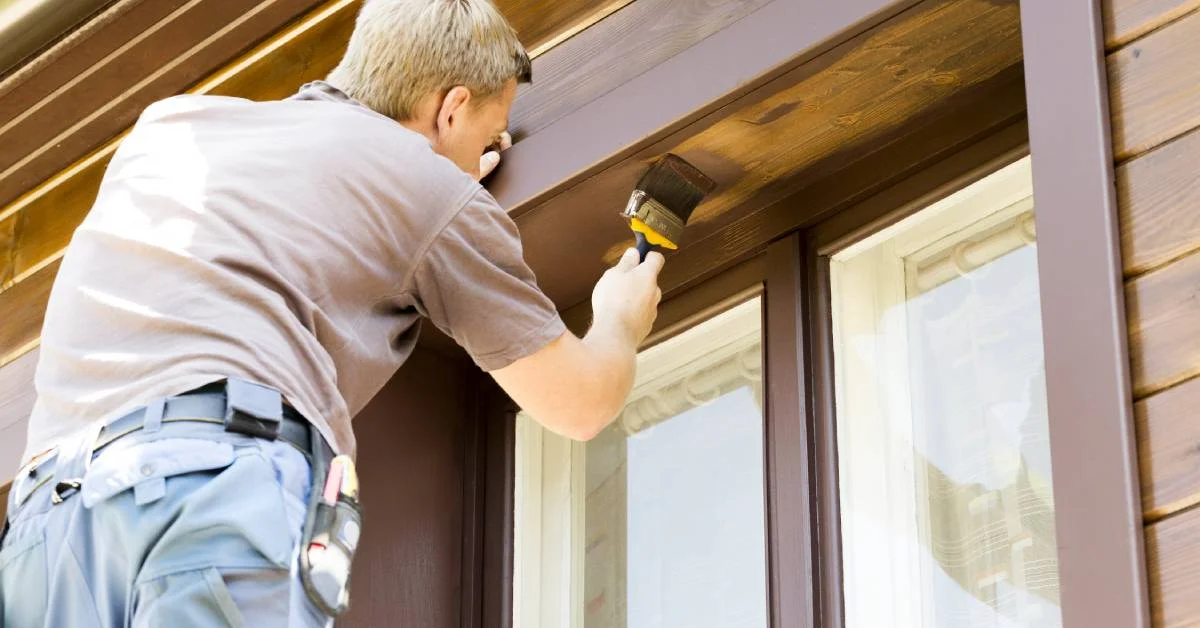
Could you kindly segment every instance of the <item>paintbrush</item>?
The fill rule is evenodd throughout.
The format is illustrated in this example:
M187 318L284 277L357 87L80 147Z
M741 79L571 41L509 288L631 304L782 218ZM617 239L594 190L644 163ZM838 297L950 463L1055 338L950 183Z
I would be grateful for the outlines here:
M636 238L636 246L641 261L656 246L674 250L678 248L686 224L693 211L708 193L716 187L716 183L685 160L673 154L667 154L651 166L638 182L622 215L628 220Z

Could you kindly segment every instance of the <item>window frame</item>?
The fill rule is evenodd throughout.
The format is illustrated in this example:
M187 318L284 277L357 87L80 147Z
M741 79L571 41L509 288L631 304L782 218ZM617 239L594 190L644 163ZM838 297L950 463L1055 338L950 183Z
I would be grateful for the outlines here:
M659 342L751 289L761 289L763 298L769 618L772 628L844 627L840 512L834 400L829 255L909 215L1032 152L1044 338L1053 464L1076 472L1054 474L1058 537L1074 539L1058 549L1065 626L1118 625L1142 628L1150 625L1121 271L1107 92L1099 0L1064 0L1060 3L1021 2L1027 95L1027 117L994 127L895 183L770 242L746 243L740 265L700 282L664 303L651 343ZM507 494L507 573L496 592L501 603L512 594L512 493L510 479ZM484 604L500 611L496 620L485 612L485 625L508 626L512 608L510 604ZM512 474L513 438L511 412L506 431L507 472ZM563 315L574 329L587 326L585 308ZM804 199L787 198L782 204L804 203Z

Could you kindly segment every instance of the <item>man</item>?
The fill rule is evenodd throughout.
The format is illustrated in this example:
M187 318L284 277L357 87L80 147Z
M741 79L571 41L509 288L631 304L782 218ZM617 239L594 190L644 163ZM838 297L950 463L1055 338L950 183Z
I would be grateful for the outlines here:
M323 475L331 453L353 454L351 420L413 351L421 316L452 336L526 411L554 432L588 440L613 419L631 388L636 348L650 330L661 294L655 282L663 259L654 253L640 266L633 250L600 279L593 294L594 325L582 340L568 332L525 264L514 224L477 181L498 163L509 111L518 83L530 80L530 61L511 28L487 0L367 0L345 57L326 82L312 83L288 100L260 104L226 97L179 96L149 107L113 158L92 211L76 233L61 266L46 315L25 466L14 481L0 565L4 626L324 626L338 610L337 563L308 552L324 485L340 500L354 492ZM339 524L343 546L353 548L359 528L353 512Z

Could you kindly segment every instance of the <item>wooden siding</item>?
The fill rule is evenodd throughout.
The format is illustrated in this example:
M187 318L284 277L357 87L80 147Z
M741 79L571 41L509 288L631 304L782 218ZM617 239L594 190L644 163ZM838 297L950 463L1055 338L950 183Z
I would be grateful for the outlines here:
M1200 623L1200 606L1193 592L1200 586L1200 569L1195 567L1200 549L1200 467L1200 423L1194 409L1200 406L1200 259L1200 178L1195 175L1200 158L1200 77L1200 0L1105 0L1109 72L1123 263L1125 275L1132 372L1151 601L1155 626L1190 626Z

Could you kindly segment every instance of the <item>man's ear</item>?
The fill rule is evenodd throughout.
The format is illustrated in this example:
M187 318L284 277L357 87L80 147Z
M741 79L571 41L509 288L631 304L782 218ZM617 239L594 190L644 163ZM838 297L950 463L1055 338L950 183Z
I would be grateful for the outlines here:
M457 121L457 117L462 115L471 100L471 91L464 86L457 86L450 89L442 100L437 118L438 132L448 131L453 123Z

